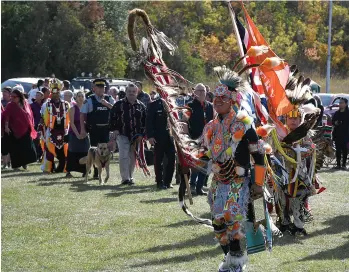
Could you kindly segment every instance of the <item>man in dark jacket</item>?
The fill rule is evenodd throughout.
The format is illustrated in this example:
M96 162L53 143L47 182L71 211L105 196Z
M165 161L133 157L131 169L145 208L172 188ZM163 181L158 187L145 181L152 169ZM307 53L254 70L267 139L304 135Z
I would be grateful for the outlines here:
M175 149L173 140L170 135L169 128L167 122L168 115L164 108L164 101L160 98L159 98L149 104L148 105L146 121L146 133L149 143L154 146L154 154L155 158L154 163L154 167L156 178L157 187L160 189L174 188L171 184L172 179L174 171L175 163ZM164 177L163 176L163 168L164 166L163 162L165 153L167 160L166 167Z
M192 139L198 139L202 134L205 125L213 119L213 107L211 103L206 100L206 89L204 84L200 83L195 86L194 91L194 100L188 103L188 107L190 107L192 111L189 120L189 134ZM200 172L192 172L191 177L190 184L191 182L191 187L196 189L197 195L206 195L207 193L202 190L203 185L206 175Z

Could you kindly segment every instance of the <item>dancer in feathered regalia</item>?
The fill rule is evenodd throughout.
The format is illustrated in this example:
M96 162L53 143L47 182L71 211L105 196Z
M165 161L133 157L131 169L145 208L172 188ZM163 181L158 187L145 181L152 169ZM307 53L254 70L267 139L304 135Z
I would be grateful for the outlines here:
M253 127L253 119L244 111L235 111L233 107L239 98L239 93L247 91L248 83L229 69L217 67L215 69L220 79L220 83L216 88L214 92L214 99L213 104L218 116L206 125L204 129L202 146L207 150L203 155L212 160L212 168L213 176L212 183L209 193L209 201L215 234L225 254L225 259L219 267L219 271L241 271L247 260L247 256L240 245L240 241L244 236L241 230L242 222L246 220L250 198L250 193L261 193L265 178L266 170L264 163L264 142L259 139ZM249 173L252 167L254 168L254 180L251 180ZM252 155L255 164L252 166L250 155Z
M308 197L316 193L319 184L316 178L315 172L316 166L316 148L311 139L310 129L314 127L320 115L320 109L316 107L311 103L312 97L310 86L310 79L305 79L302 75L297 80L294 76L297 71L291 71L291 75L288 83L286 87L286 93L290 101L296 108L285 115L285 125L288 132L287 136L280 142L274 133L273 140L275 154L272 157L273 167L277 176L275 180L276 185L276 202L279 206L280 227L281 231L288 231L292 234L296 234L307 235L306 231L304 227L305 222L312 219L308 202ZM293 225L290 217L293 216Z
M69 123L69 118L68 111L70 106L68 102L62 101L60 98L60 90L58 84L52 84L52 96L50 101L46 102L45 106L41 109L43 110L42 117L42 121L40 125L44 136L44 151L43 160L41 168L43 172L61 172L65 171L67 153L68 149L68 144L64 140L64 136L66 135ZM55 167L54 162L55 156L59 162L57 167Z

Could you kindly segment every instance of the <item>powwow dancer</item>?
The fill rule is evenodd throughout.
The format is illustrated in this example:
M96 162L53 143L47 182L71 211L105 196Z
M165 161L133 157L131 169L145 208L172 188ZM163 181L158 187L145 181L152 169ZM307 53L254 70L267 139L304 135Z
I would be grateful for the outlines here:
M195 217L188 209L184 201L184 193L185 189L183 185L185 180L189 198L190 194L189 182L186 178L186 170L190 167L205 172L208 160L213 160L215 174L210 196L210 201L216 234L226 255L225 261L220 265L220 271L241 271L246 261L247 257L240 244L240 240L244 235L241 230L241 224L246 218L254 225L253 206L250 202L250 194L261 195L266 171L264 164L264 143L259 141L253 126L253 119L245 112L234 112L240 108L239 103L235 103L240 97L238 91L243 98L243 92L251 89L246 81L242 80L237 73L224 68L216 68L222 84L217 87L215 101L219 117L207 125L203 142L191 140L188 134L188 125L179 114L188 115L189 108L176 106L176 99L191 83L174 71L167 68L162 59L161 45L172 51L176 48L164 34L156 30L151 24L147 15L143 10L135 9L130 12L128 29L132 47L135 51L140 52L139 56L144 66L146 75L154 84L159 95L163 98L165 107L168 113L168 119L170 128L175 141L176 150L181 164L182 176L179 193L180 204L184 212L200 223L212 226L212 220ZM146 25L148 37L142 39L140 51L136 46L133 29L136 16L140 16ZM254 179L250 178L251 163L250 153L254 159ZM261 235L262 242L261 247L265 250L265 241L259 227L256 227ZM244 67L239 74L243 73L248 67Z
M60 92L59 88L57 84L53 84L52 89L52 96L50 100L45 103L43 110L42 116L41 127L44 137L44 152L42 165L41 170L45 172L61 172L65 171L67 153L68 151L68 144L65 142L64 137L67 133L68 126L69 122L69 117L68 112L70 107L69 103L61 100L60 97ZM57 167L55 167L54 160L55 156L59 162Z
M312 98L311 90L309 84L311 79L305 79L302 75L297 80L292 74L295 71L291 71L291 77L286 87L286 93L291 103L295 105L295 109L286 114L285 121L286 128L288 133L281 143L273 131L272 136L275 153L272 157L272 163L277 177L274 179L277 197L276 202L279 206L279 211L281 231L288 231L292 234L300 234L307 235L304 226L306 220L310 220L312 216L309 210L308 201L309 196L317 193L315 189L319 189L319 183L316 179L315 171L316 169L316 147L313 143L309 135L309 130L314 127L320 114L320 110L313 105L308 103ZM293 215L294 228L291 223L291 215ZM322 187L318 193L324 190Z
M240 244L240 240L245 236L241 230L242 224L248 216L248 208L250 200L250 193L262 193L262 187L264 184L266 169L264 165L264 142L259 139L253 127L253 119L245 112L241 111L235 112L233 106L237 101L239 96L239 92L247 91L248 83L245 81L236 73L224 68L217 67L215 69L219 76L221 84L217 86L214 92L214 99L213 104L218 116L204 127L202 146L206 149L205 155L212 161L213 178L211 187L209 191L209 201L215 234L223 250L226 255L224 260L219 267L219 271L241 271L247 260L247 256ZM250 155L252 155L254 162L254 181L249 175L252 165Z

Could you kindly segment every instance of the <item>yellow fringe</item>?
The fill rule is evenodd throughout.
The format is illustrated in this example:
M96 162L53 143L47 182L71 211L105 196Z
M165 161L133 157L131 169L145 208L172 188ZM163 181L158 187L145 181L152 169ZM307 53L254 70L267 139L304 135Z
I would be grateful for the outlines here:
M272 139L277 150L288 162L295 164L297 164L296 160L295 160L287 155L283 149L279 140L277 136L276 130L274 128L271 132Z

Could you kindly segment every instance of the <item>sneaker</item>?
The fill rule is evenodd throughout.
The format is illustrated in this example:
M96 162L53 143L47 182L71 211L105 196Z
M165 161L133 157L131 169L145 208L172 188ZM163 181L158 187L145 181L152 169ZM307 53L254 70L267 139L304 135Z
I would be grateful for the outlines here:
M69 172L68 172L65 177L68 178L73 178L73 175Z
M337 165L338 166L333 167L333 169L338 170L342 169L341 168L341 167Z
M130 183L130 181L129 180L125 180L121 182L122 185L126 185Z
M171 184L167 184L166 187L170 189L174 188L172 184L170 183Z
M132 177L129 181L129 185L134 185L135 183Z
M22 166L24 170L27 170L27 165L23 165L25 166Z

